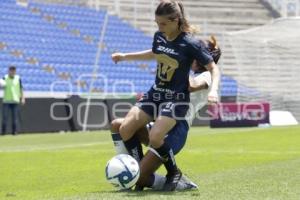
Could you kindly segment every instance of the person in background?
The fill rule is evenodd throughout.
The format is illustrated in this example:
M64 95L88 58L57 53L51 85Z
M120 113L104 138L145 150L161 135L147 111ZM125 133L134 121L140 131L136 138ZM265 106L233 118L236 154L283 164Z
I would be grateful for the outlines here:
M8 119L9 112L11 112L12 120L12 133L13 135L17 135L18 125L18 112L20 102L23 106L25 103L25 99L23 93L23 89L21 80L20 76L16 74L16 67L14 66L10 66L8 70L8 74L3 77L3 80L1 80L1 87L2 85L4 91L3 93L3 97L2 118L2 130L1 134L4 135L6 134Z

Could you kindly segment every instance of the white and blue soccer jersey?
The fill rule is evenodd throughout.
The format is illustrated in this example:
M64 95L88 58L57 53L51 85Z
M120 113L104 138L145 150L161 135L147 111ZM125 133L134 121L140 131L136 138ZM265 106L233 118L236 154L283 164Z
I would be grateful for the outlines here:
M190 68L193 61L197 60L205 66L214 60L204 45L194 38L191 34L185 33L181 33L175 40L171 41L167 41L164 35L160 32L156 32L154 36L152 50L155 55L157 62L157 72L156 76L155 85L158 88L162 88L167 89L176 93L188 93L189 77Z
M194 119L195 119L196 115L200 109L201 109L207 104L208 100L208 94L211 88L212 81L211 74L210 72L206 71L200 74L198 73L191 72L190 76L194 79L200 79L205 81L208 86L208 89L201 90L191 93L190 98L190 107L187 113L186 120L189 126L191 126Z

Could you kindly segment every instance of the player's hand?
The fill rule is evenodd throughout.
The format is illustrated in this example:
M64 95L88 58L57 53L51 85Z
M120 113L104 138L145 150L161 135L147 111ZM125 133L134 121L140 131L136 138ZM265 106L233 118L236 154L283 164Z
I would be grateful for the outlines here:
M219 102L219 96L217 91L212 90L212 91L209 92L208 97L208 103L211 104L215 104Z
M125 54L123 53L113 53L111 56L112 60L117 64L118 62L126 60L125 59Z

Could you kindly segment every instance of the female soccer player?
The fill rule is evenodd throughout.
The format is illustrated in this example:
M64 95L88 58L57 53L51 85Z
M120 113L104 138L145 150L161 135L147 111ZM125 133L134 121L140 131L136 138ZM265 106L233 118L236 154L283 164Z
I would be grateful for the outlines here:
M129 153L135 157L139 162L143 156L141 145L138 139L135 135L136 131L143 127L148 123L154 120L156 120L149 134L149 142L151 146L159 155L163 161L167 171L166 181L164 186L164 190L169 191L173 191L182 175L176 164L172 149L164 141L165 135L177 125L182 127L182 129L187 129L184 124L179 122L186 116L189 106L189 72L193 59L204 65L212 73L212 87L208 96L208 101L215 104L218 100L218 91L220 76L219 70L208 51L195 39L190 35L193 31L185 17L183 5L175 1L162 1L158 6L155 12L155 20L158 25L159 31L155 33L152 50L123 54L125 53L116 53L112 55L113 61L117 62L125 60L139 60L156 59L158 64L155 83L143 97L129 112L120 126L120 134Z
M190 75L190 86L189 90L192 92L191 97L191 105L186 123L190 126L196 114L201 108L207 104L207 97L211 84L211 75L202 64L195 61L192 66L192 72ZM165 178L159 175L154 173L158 168L162 164L159 155L152 149L150 149L140 163L141 173L140 178L137 184L137 188L141 189L144 187L150 187L157 190L161 190L163 185L165 181ZM169 144L175 155L183 148L187 134L187 130L184 130L177 124L167 135L165 142ZM112 121L111 126L112 136L117 154L128 153L121 138L119 134L119 128L122 123L124 119L120 118ZM216 64L221 56L221 51L217 44L216 40L213 36L207 41L201 41L212 56ZM149 130L153 123L150 123L145 127L139 130L138 130L136 134L141 142L147 146L149 142ZM178 190L197 188L197 185L192 182L186 178L181 178L176 188ZM182 121L179 123L183 123Z

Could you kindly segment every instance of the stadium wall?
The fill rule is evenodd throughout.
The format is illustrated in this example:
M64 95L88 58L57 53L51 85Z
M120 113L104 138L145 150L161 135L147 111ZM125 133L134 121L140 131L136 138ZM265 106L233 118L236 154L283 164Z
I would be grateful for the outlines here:
M74 95L67 98L50 98L42 97L26 98L26 105L19 107L19 133L39 133L60 132L79 131L83 130L84 118L86 110L87 99ZM137 101L134 97L130 99L92 99L90 102L86 130L108 130L110 126L110 122L115 118L124 117L132 105ZM207 111L207 107L205 107L198 113L202 120L196 119L194 121L193 126L208 126L209 123ZM9 134L11 130L11 119L9 115L9 120L7 130ZM2 112L2 104L0 104L0 109ZM113 112L113 108L118 111Z
M84 123L84 117L86 109L86 99L81 98L78 96L73 96L64 99L50 98L26 98L26 105L20 106L19 113L19 133L36 133L49 132L72 131L79 131L83 129L82 123ZM87 125L88 123L87 130L94 130L109 129L110 116L107 115L109 110L115 102L134 103L132 102L136 100L128 99L112 100L108 99L108 100L93 99L90 103L90 108L88 116ZM11 121L9 116L9 121L7 129L9 133L11 128ZM126 115L121 113L120 117ZM0 110L2 110L2 105L1 103ZM107 110L105 105L107 105Z

